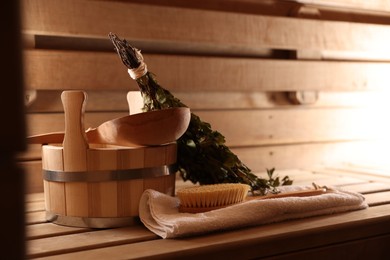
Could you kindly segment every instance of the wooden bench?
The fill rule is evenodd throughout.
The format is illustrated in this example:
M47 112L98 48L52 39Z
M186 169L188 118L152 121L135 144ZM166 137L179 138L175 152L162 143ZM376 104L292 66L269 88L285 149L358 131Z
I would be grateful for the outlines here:
M384 259L390 255L387 249L390 239L390 175L387 170L382 175L373 169L365 169L361 166L342 165L335 167L322 167L307 169L287 170L280 173L289 175L295 179L297 185L309 185L314 181L321 184L332 185L351 191L361 192L365 197L370 207L368 209L325 216L314 217L228 231L217 232L205 235L178 239L162 239L148 230L141 224L127 227L112 229L94 229L67 227L49 223L45 220L43 194L39 193L29 194L27 198L27 210L26 214L27 224L27 254L29 258L56 259L136 259L140 258L157 259L172 259L179 258L198 259L202 257L221 259L252 259L256 258L287 259L298 257L326 259L330 256L334 259L361 259L365 257L372 259ZM178 181L177 186L189 185Z

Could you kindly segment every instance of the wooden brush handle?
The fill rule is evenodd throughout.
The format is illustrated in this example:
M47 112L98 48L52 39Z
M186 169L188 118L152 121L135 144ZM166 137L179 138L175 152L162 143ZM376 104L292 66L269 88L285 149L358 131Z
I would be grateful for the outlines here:
M263 199L281 198L288 197L305 197L312 196L321 195L327 192L327 189L323 188L319 189L315 189L298 191L281 193L265 195L266 196L257 196L247 197L246 200Z

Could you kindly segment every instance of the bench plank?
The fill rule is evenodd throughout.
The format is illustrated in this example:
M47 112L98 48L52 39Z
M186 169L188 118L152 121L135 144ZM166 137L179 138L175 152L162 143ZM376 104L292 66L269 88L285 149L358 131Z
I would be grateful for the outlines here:
M96 248L119 245L122 244L129 244L147 240L152 240L157 238L157 236L146 229L145 227L136 225L130 227L102 230L64 235L55 237L55 243L53 243L53 237L30 240L27 249L27 254L31 257L39 257L57 254L62 254L70 252L85 250Z
M330 167L325 167L313 168L314 171L324 174L327 174L335 176L345 176L356 177L363 180L367 180L385 183L389 184L390 183L390 179L389 177L385 175L371 174L367 170L367 172L359 170L357 170L351 171L350 169L342 168L338 167L340 166L332 166Z
M42 192L38 192L40 193L34 193L26 194L25 201L28 202L44 201L44 196Z
M258 91L295 91L299 90L350 91L357 91L379 89L384 89L390 80L381 76L386 74L390 69L390 64L386 63L364 62L301 61L295 60L275 60L243 58L212 57L173 55L145 54L144 57L150 71L156 74L160 83L172 91L187 91L196 89L198 91L239 91L243 92ZM28 50L24 52L26 67L25 71L26 79L26 87L30 89L64 89L105 90L138 90L136 84L128 75L124 67L115 53L42 50ZM216 80L214 75L224 75Z
M126 257L127 259L146 258L150 259L186 258L192 259L204 256L222 258L227 256L232 257L249 258L270 256L276 253L280 254L294 251L340 243L354 239L362 239L368 236L377 236L390 232L389 215L390 205L384 205L364 210L326 216L322 216L267 225L227 232L223 232L201 236L182 239L163 239L96 249L51 257L46 259L76 258L89 259L95 259L102 256L106 259L116 259Z
M184 90L186 91L172 91L174 95L180 99L189 107L194 110L212 110L235 109L265 109L276 108L291 109L297 106L290 101L287 94L283 92L272 91L268 92L257 91L249 92L221 91L211 91L203 92ZM384 109L390 107L386 102L390 98L390 94L386 93L372 91L360 91L348 92L338 91L336 92L320 92L318 100L314 103L305 105L305 108L364 108L374 104ZM125 99L127 93L127 89L107 91L101 90L90 90L86 91L88 95L88 103L85 108L86 112L101 112L103 107L106 112L128 111L129 107ZM63 106L60 98L62 90L39 90L34 90L34 97L27 93L25 98L31 101L26 109L28 113L63 113Z
M320 9L321 12L330 9L336 12L338 10L342 12L345 11L362 13L370 11L374 11L384 15L389 15L390 9L388 2L381 0L373 0L369 1L363 0L306 0L284 1L272 0L264 2L245 0L210 0L206 2L199 2L199 1L184 3L173 0L167 0L162 2L158 0L127 0L127 2L141 3L145 3L157 5L180 6L182 7L218 10L222 9L228 11L252 13L265 13L268 15L273 15L286 16L291 15L291 11L294 7L298 7L301 5Z
M71 234L85 232L91 231L91 230L87 228L71 227L58 225L50 223L44 223L40 224L30 225L26 226L26 238L30 240L33 239L37 239L50 237L54 237Z
M26 203L25 211L28 212L34 212L41 211L45 209L45 205L44 201L38 201L34 202L30 202Z
M286 109L264 110L213 110L201 111L193 110L193 112L200 116L202 120L211 124L212 128L222 133L226 138L227 144L232 147L243 146L252 146L302 143L356 140L380 138L390 131L385 127L381 128L369 127L379 123L383 117L374 118L371 114L372 110L367 109L353 108L325 109L319 108L309 109ZM29 126L29 134L31 135L64 130L64 113L53 113L51 114L28 114L26 117ZM100 113L86 113L84 123L86 129L90 127L95 127L108 120L129 114L125 112L102 112ZM318 118L322 118L314 126L313 122ZM337 128L332 128L333 125L337 125Z
M386 204L390 204L390 191L385 191L387 192L381 192L366 194L363 196L365 197L367 202L371 207L374 206L382 205Z
M390 6L389 2L381 0L373 0L369 1L361 0L329 0L325 1L321 0L298 0L297 2L303 3L306 4L312 4L316 5L334 7L339 8L343 7L356 9L367 10L383 12L390 12Z
M343 189L354 192L358 192L364 194L376 193L379 192L390 191L390 183L372 182L369 182L371 181L360 184L346 185L342 187Z
M307 169L308 166L323 165L337 163L341 161L359 160L363 161L366 160L372 156L372 151L377 148L376 144L374 143L363 141L357 141L353 142L332 142L310 143L303 143L291 145L274 145L276 146L249 147L233 148L232 150L255 172L263 171L267 168L276 168L276 170L299 168ZM389 147L386 147L387 150L383 150L383 160L389 153ZM375 158L381 158L378 154Z
M390 29L386 26L370 24L326 21L320 21L283 17L277 17L201 10L181 8L175 8L118 2L88 1L77 1L67 2L56 0L47 1L31 0L24 0L22 12L23 18L23 29L29 32L40 34L64 36L82 36L104 38L115 27L115 32L126 38L139 41L154 42L155 46L176 43L174 49L180 48L180 44L192 49L207 49L210 45L214 50L218 46L229 49L256 50L257 46L278 49L343 50L353 51L374 52L380 51L384 56L389 56L388 46L390 45ZM147 23L143 22L145 17L150 17ZM196 30L191 33L187 33L189 28ZM95 21L105 21L99 23Z
M36 211L38 212L34 212L26 213L26 215L25 220L27 225L29 225L45 223L47 222L46 217L46 213L43 211Z

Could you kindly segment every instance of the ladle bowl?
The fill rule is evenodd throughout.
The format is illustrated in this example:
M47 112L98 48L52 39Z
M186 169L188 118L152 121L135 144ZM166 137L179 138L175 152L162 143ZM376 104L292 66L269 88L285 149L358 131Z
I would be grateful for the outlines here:
M94 129L88 129L86 132L88 141L91 143L101 143L121 145L130 145L134 144L141 145L160 145L176 141L178 139L184 134L188 127L190 120L190 109L185 107L177 107L140 113L114 119L106 122Z

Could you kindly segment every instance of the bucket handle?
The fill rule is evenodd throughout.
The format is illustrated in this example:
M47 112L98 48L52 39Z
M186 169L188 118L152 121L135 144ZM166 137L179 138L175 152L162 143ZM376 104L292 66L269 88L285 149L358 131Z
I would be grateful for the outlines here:
M84 118L85 106L87 98L87 94L82 91L62 91L61 98L63 104L65 116L65 133L63 143L64 171L83 171L87 170L87 151L89 147L85 133L84 122Z

